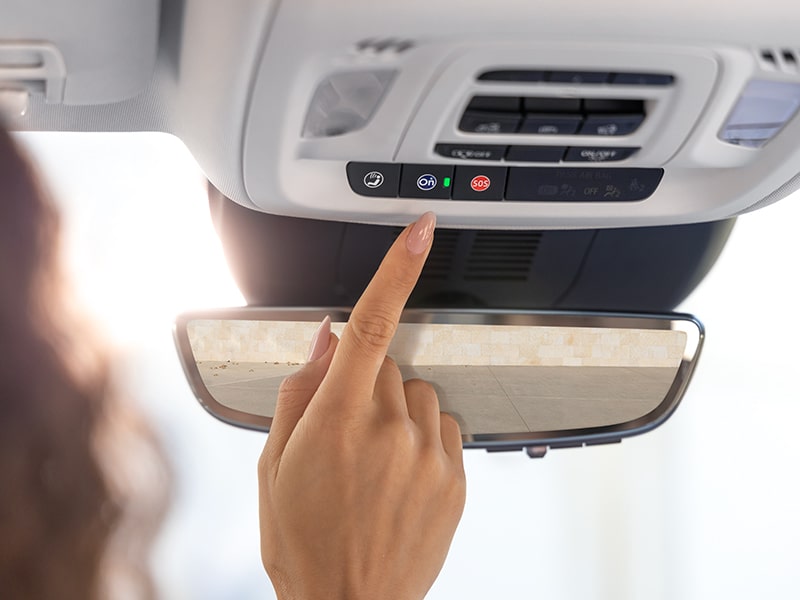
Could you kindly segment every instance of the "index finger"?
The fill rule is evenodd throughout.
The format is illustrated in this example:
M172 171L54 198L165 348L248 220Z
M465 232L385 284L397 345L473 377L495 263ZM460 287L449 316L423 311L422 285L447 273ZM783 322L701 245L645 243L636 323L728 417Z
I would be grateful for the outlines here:
M377 376L397 327L403 308L419 277L430 249L436 222L434 213L428 212L406 228L392 245L372 279L354 308L343 332L324 383L332 385L349 397L358 398L371 398Z

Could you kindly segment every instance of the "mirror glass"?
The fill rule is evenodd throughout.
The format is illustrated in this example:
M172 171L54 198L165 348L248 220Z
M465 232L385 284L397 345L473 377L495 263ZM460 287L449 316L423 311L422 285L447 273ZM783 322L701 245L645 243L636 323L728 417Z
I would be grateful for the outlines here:
M641 419L657 410L670 397L687 357L693 358L698 346L696 323L689 321L638 318L624 325L609 317L600 320L572 319L578 324L561 324L540 316L534 324L523 322L481 323L401 322L388 353L398 364L405 379L418 377L434 384L442 407L459 421L465 439L608 427ZM185 334L191 353L194 375L213 402L238 412L262 418L267 426L274 412L278 388L283 378L299 369L305 361L311 339L324 313L315 314L315 320L272 318L268 312L260 318L192 318L185 320ZM332 323L332 331L341 336L344 320Z

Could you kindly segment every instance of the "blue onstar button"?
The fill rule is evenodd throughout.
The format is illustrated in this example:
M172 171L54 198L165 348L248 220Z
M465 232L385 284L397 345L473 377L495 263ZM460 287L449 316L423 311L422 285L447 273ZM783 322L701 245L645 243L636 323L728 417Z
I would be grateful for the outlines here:
M420 190L424 191L428 191L436 187L437 183L437 179L434 175L430 174L422 174L417 180L417 186Z

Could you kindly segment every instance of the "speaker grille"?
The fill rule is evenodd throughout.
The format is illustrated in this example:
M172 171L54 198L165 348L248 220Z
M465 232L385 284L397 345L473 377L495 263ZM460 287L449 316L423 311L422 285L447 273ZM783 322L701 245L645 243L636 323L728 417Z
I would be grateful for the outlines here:
M442 281L446 280L451 276L454 266L460 234L459 230L449 230L445 229L436 231L432 248L423 271L421 275L421 279Z
M420 277L420 281L480 281L519 282L528 281L543 233L534 231L511 232L505 231L485 231L442 229L436 229L433 246ZM402 228L393 228L394 239L402 232Z
M528 279L532 264L540 243L541 233L535 232L503 232L481 231L476 234L469 253L464 269L463 278L468 281L524 281Z

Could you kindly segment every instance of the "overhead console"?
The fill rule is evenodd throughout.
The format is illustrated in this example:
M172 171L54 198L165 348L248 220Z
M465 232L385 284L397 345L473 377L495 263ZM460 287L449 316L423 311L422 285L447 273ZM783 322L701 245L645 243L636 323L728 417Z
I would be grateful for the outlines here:
M242 0L233 11L227 4L200 1L162 2L7 0L0 12L0 106L11 129L101 131L165 131L179 136L213 184L227 196L247 207L273 214L337 221L400 225L424 211L435 210L443 227L521 229L627 227L722 220L768 204L800 187L800 46L796 30L800 5L782 0L729 0L722 16L718 4L684 0L661 3L615 0L613 10L596 0L544 3L495 0L491 7L459 0L376 2L372 0Z
M800 70L778 51L768 61L758 39L747 40L747 27L721 32L711 44L707 26L715 16L700 8L695 23L680 27L665 15L660 29L652 7L632 8L625 26L639 35L627 37L612 20L597 21L597 31L571 35L575 23L553 8L546 16L516 4L518 20L498 36L499 17L488 24L467 8L446 16L431 6L426 20L405 18L423 7L377 12L360 0L334 10L315 0L281 5L259 66L245 131L243 175L249 203L260 210L282 215L367 223L400 224L427 210L434 210L444 226L467 228L586 228L672 224L725 219L780 196L800 171L800 122L795 118L800 101ZM300 23L310 28L299 38L289 25ZM432 25L448 22L446 35ZM341 28L322 27L329 20L341 23Z

